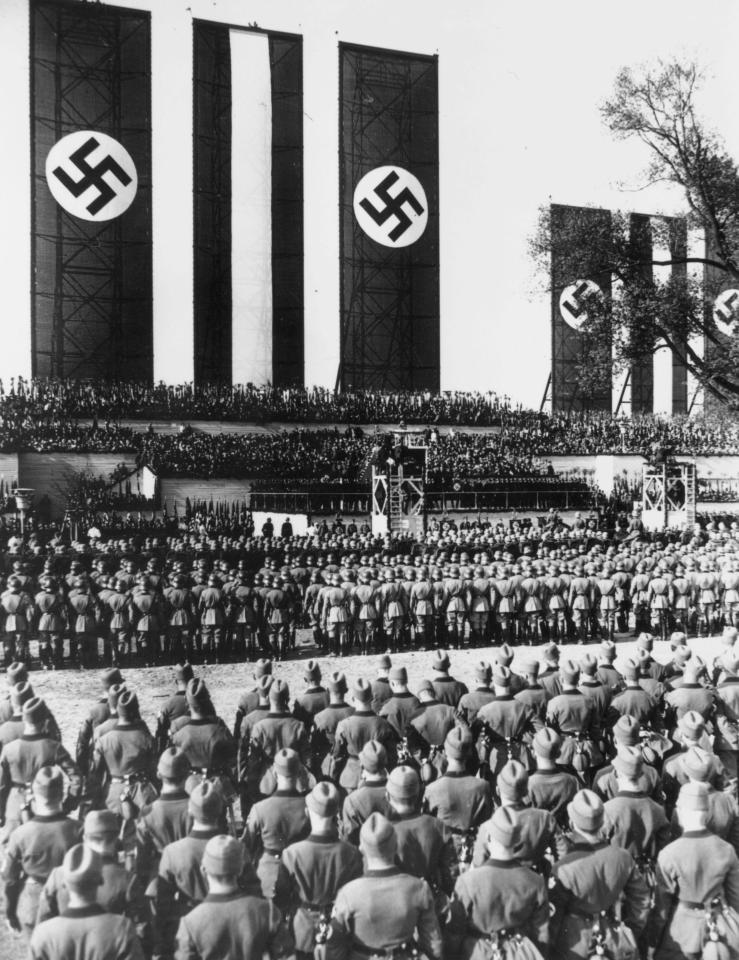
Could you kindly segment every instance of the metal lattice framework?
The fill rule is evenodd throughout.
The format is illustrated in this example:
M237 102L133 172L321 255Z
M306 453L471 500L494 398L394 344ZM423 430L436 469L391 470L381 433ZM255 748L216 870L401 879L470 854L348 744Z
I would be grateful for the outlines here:
M152 379L152 321L150 159L150 17L145 13L110 7L34 0L32 7L32 136L33 370L36 375ZM134 205L122 216L104 223L76 219L55 202L46 184L45 163L50 148L66 134L87 129L108 134L124 145L137 165L138 189Z
M669 526L685 526L694 523L696 512L696 469L694 463L680 462L644 467L642 479L642 519L646 528L659 530Z
M438 119L437 60L433 58L341 45L341 103L340 172L342 273L341 306L341 364L336 383L347 389L439 389L438 206ZM353 192L362 175L379 166L395 164L407 169L421 179L429 202L429 222L423 238L406 248L383 247L366 236L353 214Z

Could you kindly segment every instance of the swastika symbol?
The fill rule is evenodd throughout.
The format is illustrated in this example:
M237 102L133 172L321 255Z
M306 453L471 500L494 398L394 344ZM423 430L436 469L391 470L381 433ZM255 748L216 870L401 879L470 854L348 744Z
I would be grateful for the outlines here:
M727 290L721 297L717 298L715 309L716 314L720 316L723 320L727 322L733 319L736 313L736 308L739 301L739 291L733 290Z
M377 167L362 178L354 191L354 213L361 227L373 240L390 247L403 247L414 243L424 232L428 219L428 205L425 191L417 178L404 168L393 166Z
M70 160L82 175L76 182L60 165L52 172L75 198L79 198L84 192L93 187L98 191L98 195L86 208L90 214L95 215L107 205L118 194L102 176L107 172L112 173L123 186L128 186L132 179L121 167L112 156L107 155L93 167L87 161L87 157L101 145L95 137L91 137L70 155Z
M51 148L46 161L46 176L50 191L59 204L71 214L84 220L105 221L118 216L128 208L135 197L138 185L136 168L126 149L114 138L96 131L78 131L64 137Z
M365 198L360 201L360 205L374 220L378 225L382 225L394 215L398 222L388 235L391 240L395 241L403 235L412 225L412 221L406 212L405 207L406 202L419 215L423 213L425 208L406 185L395 197L388 192L400 179L398 174L393 169L374 190L375 195L383 202L384 206L380 211L375 207L369 198Z
M563 290L559 302L561 316L569 326L577 331L588 321L588 305L594 297L603 296L600 288L594 281L578 279Z

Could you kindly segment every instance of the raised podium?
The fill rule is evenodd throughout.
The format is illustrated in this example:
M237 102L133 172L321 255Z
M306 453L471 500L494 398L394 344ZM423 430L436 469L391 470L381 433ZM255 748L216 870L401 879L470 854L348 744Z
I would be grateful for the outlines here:
M658 531L667 528L683 528L696 522L696 470L695 463L665 459L663 462L644 466L642 477L642 522L645 528L652 531Z
M396 430L393 434L393 454L383 463L375 463L372 467L372 533L381 535L391 532L421 533L425 528L425 497L424 492L428 444L423 431Z

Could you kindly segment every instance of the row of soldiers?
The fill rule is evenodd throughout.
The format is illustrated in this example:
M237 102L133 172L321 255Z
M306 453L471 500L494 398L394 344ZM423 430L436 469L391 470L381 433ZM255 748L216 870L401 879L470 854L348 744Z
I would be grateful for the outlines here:
M103 674L105 693L82 725L73 759L61 745L56 724L44 702L33 695L22 665L12 666L6 720L0 727L0 811L6 836L4 875L7 919L30 936L32 957L62 957L60 943L100 928L99 911L128 917L115 936L131 938L130 954L167 958L280 956L354 958L371 957L591 957L700 957L712 942L734 954L739 950L739 813L737 806L739 674L735 631L728 629L720 656L708 665L675 633L670 663L654 660L651 635L640 636L633 656L619 663L610 640L595 655L559 662L559 648L552 643L514 669L512 649L501 646L493 664L479 662L472 691L452 675L449 654L436 650L431 678L409 691L407 671L383 655L372 679L359 678L350 686L338 670L323 685L319 663L306 663L306 687L294 699L268 659L254 665L254 687L242 694L232 727L218 716L209 691L187 663L177 669L177 689L162 708L153 734L141 717L137 696L115 669ZM87 960L106 955L98 934ZM89 904L71 895L87 882ZM106 859L116 883L106 888Z
M73 561L67 575L59 576L50 559L37 580L22 561L15 561L0 600L0 625L6 665L13 660L30 661L29 638L39 638L39 660L46 670L63 664L65 636L69 638L70 659L82 668L97 664L100 651L105 662L117 666L134 659L141 665L182 660L254 660L262 654L278 660L294 650L298 627L310 627L318 649L340 655L356 648L365 653L386 649L480 646L492 643L612 639L616 632L652 630L665 640L673 629L710 635L725 626L739 627L739 559L728 547L715 554L676 551L671 544L662 551L630 544L573 556L541 558L438 553L421 556L347 556L318 552L317 557L267 558L258 571L249 570L244 560L231 569L226 561L162 562L153 557L139 570L134 559L123 559L118 570L110 573L110 558L98 558L89 576L80 561Z

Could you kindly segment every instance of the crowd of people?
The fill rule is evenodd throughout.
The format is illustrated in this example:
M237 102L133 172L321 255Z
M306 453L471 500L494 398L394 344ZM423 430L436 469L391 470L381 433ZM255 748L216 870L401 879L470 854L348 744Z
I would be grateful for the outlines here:
M461 656L436 647L425 677L382 653L350 684L335 662L326 676L318 659L304 660L304 687L292 691L269 656L255 660L233 715L223 716L218 697L188 660L177 663L174 686L154 717L144 716L134 675L112 666L101 672L101 697L90 704L79 730L73 730L33 691L33 675L21 661L9 664L0 709L0 821L2 828L4 908L8 926L28 941L31 960L143 960L152 956L164 960L364 960L591 960L693 960L732 957L739 953L739 650L735 626L725 626L720 654L709 662L689 647L684 631L672 632L669 655L655 658L653 634L641 631L632 655L624 659L610 638L571 659L552 641L519 660L507 642L475 664L472 689L454 676ZM697 547L719 557L733 537Z

